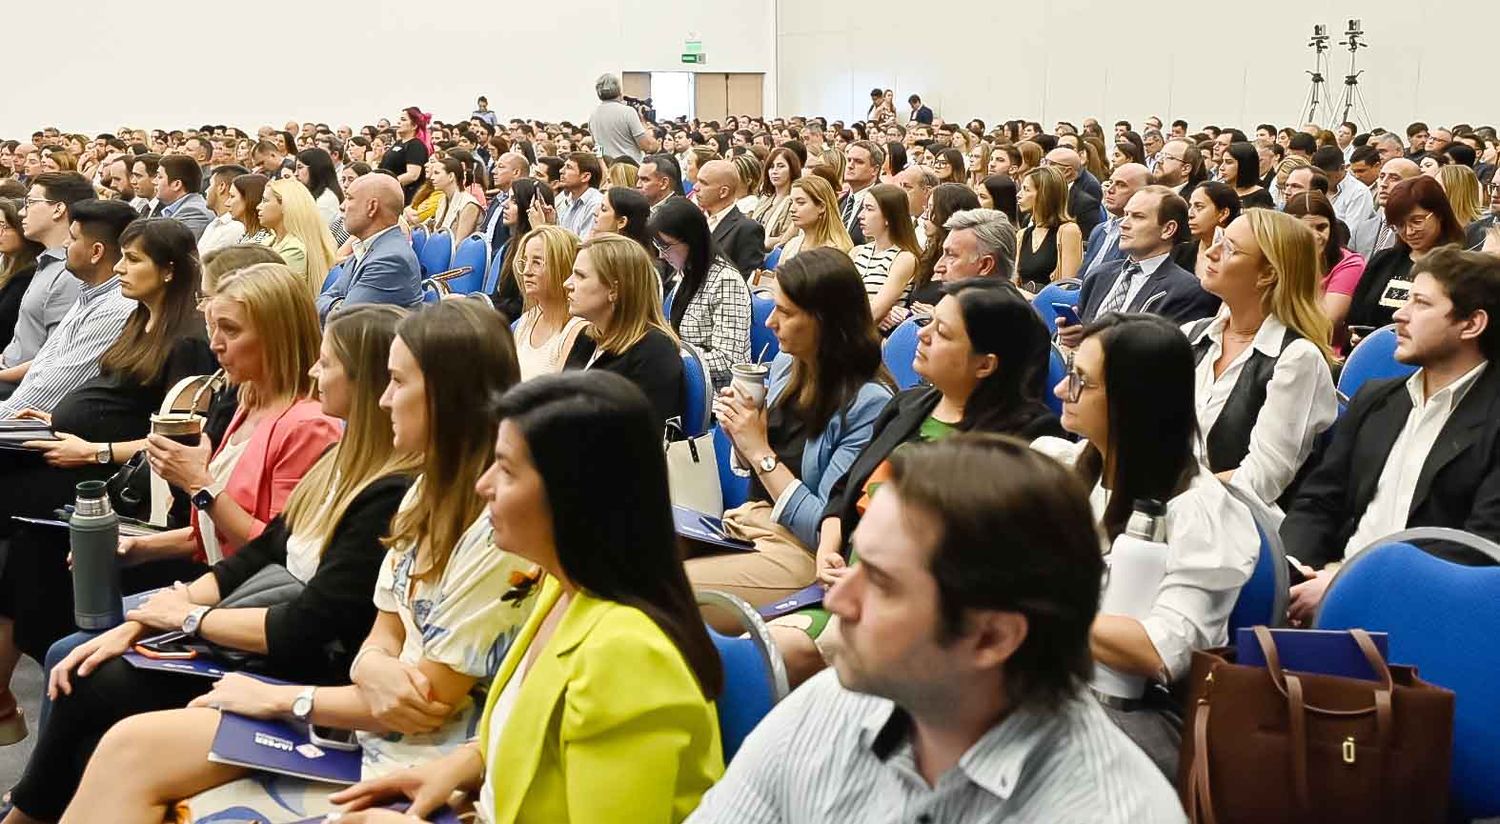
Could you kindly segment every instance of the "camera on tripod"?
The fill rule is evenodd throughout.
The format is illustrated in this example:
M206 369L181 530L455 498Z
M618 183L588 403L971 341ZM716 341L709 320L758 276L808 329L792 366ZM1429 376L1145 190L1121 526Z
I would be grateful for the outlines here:
M1346 35L1356 37L1363 36L1362 21L1356 18L1347 20L1347 26Z

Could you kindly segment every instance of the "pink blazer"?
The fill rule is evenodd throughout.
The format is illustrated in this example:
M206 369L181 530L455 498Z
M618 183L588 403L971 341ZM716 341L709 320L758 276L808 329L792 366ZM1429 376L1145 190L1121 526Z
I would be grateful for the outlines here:
M330 446L339 440L342 431L339 420L322 414L319 401L309 399L295 402L277 417L263 421L257 428L231 475L223 492L254 517L250 538L256 537L283 509L294 487ZM195 508L192 517L198 560L203 561L207 557L197 530L199 514ZM226 443L244 421L244 410L238 410L223 438ZM240 545L227 540L222 532L216 532L226 557L238 550Z

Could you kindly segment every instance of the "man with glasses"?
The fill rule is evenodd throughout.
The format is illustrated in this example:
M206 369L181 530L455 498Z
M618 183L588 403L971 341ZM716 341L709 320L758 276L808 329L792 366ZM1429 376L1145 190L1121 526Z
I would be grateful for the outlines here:
M1149 129L1142 134L1143 145L1146 155L1146 166L1149 171L1154 173L1159 162L1165 145L1164 139L1159 129Z
M1475 250L1482 248L1488 235L1493 230L1500 227L1500 180L1492 179L1484 190L1488 197L1488 213L1470 224L1466 229L1466 237L1465 248Z
M1198 150L1189 141L1174 139L1167 142L1161 151L1157 166L1153 176L1153 183L1168 188L1185 200L1189 199L1193 186L1191 180L1193 173L1193 166L1198 156Z
M69 215L74 204L95 198L92 185L77 172L42 173L33 183L23 205L21 227L25 237L46 247L38 258L36 271L21 300L19 315L12 338L0 354L0 400L10 396L29 370L32 362L51 334L77 300L80 289L79 281L68 272L67 249L70 242Z
M1422 172L1415 162L1403 157L1397 157L1384 162L1376 179L1374 194L1375 209L1368 219L1361 221L1352 233L1350 248L1368 260L1375 252L1392 247L1396 241L1396 230L1386 221L1385 208L1392 188L1399 182L1416 177Z

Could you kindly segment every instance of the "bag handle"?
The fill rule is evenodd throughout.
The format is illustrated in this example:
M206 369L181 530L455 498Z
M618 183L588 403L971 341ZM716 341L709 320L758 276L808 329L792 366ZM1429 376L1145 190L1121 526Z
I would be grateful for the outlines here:
M1213 806L1209 776L1208 743L1208 728L1210 705L1206 696L1199 699L1193 726L1194 755L1187 781L1187 812L1192 824L1217 824Z
M1375 712L1381 729L1387 729L1390 718L1390 694L1394 688L1394 680L1389 668L1366 631L1362 629L1355 628L1346 630L1359 646L1380 683L1374 689L1376 702L1370 707L1354 710L1334 710L1307 704L1303 705L1306 710L1322 715L1336 717L1355 717ZM1285 699L1289 697L1287 682L1289 676L1283 671L1275 644L1268 628L1259 624L1253 630L1266 662L1266 668L1274 685Z
M1307 765L1307 739L1306 706L1301 679L1294 675L1286 675L1286 695L1291 740L1290 745L1291 768L1296 802L1298 806L1299 820L1309 820L1311 816L1311 804Z

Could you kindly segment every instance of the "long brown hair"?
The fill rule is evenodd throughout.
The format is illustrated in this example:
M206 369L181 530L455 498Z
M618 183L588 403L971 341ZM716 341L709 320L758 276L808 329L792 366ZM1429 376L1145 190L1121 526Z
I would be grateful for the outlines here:
M252 237L263 229L259 219L257 208L263 197L268 180L265 176L257 174L245 174L235 177L231 184L235 189L244 203L244 215L241 221L245 228L246 237Z
M484 412L497 396L519 382L519 369L513 339L502 314L476 301L444 301L407 316L396 328L396 334L411 352L422 373L426 391L428 434L422 462L422 474L413 503L396 513L387 547L417 547L418 567L427 569L426 575L441 577L454 546L485 506L474 484L490 461L498 424Z
M99 357L100 372L126 375L141 384L148 384L160 375L179 338L188 337L207 338L202 316L197 310L196 296L201 276L194 237L184 224L169 218L156 218L131 222L121 234L119 244L122 251L133 245L151 261L164 281L160 317L153 318L145 303L139 303L127 320L119 338Z
M909 203L905 190L893 184L877 184L869 188L869 194L875 203L887 225L887 232L892 243L901 250L910 253L915 257L920 257L921 251L910 214Z
M14 275L27 268L34 266L38 257L45 249L44 245L25 237L22 231L19 212L20 206L16 201L8 198L0 198L0 220L6 224L7 230L16 234L21 240L21 250L7 257L5 266L0 271L0 288L4 287Z

